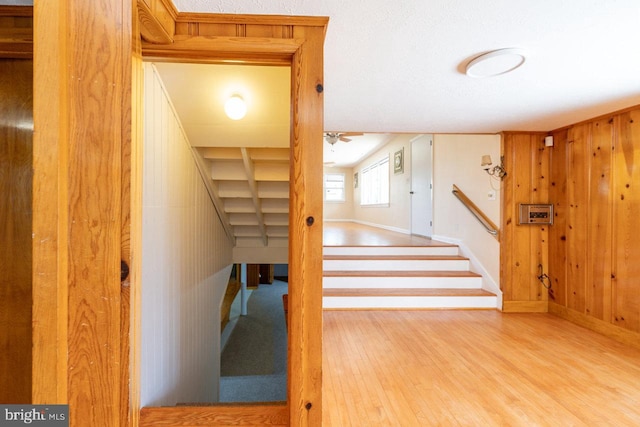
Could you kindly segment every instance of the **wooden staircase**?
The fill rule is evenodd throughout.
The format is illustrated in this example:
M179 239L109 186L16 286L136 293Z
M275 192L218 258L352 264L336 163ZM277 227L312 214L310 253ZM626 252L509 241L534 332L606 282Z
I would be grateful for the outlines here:
M437 246L325 246L323 258L323 309L497 309L497 296L482 289L482 277L470 271L469 260L459 255L459 250L456 245L444 245Z

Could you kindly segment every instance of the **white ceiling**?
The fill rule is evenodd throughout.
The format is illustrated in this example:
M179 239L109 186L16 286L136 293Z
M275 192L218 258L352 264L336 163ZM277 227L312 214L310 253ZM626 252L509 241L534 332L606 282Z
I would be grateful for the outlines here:
M325 45L325 130L379 133L398 132L423 133L493 133L505 130L550 130L595 116L640 103L640 0L404 0L392 3L385 0L352 1L338 0L257 0L240 2L233 0L174 0L177 10L185 12L303 15L330 16ZM526 63L513 73L487 79L472 79L463 74L464 66L477 55L491 50L509 47L524 48L530 53Z

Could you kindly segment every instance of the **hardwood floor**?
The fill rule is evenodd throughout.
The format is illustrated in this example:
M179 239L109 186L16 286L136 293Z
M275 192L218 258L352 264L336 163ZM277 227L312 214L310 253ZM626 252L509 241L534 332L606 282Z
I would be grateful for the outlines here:
M351 222L325 222L323 225L323 242L324 246L452 246L449 244L440 242L423 237L413 235L409 235Z
M548 314L505 314L495 311L329 311L324 313L323 373L323 426L619 426L640 426L640 351Z

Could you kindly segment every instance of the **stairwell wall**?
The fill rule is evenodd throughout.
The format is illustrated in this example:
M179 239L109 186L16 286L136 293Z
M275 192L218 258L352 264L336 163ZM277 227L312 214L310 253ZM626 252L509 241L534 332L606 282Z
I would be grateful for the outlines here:
M220 345L220 306L231 271L232 248L216 213L192 156L188 141L154 67L145 63L145 108L143 200L141 392L141 406L171 406L181 402L214 402L218 400Z
M452 193L452 186L456 185L496 224L500 224L500 202L501 182L488 176L481 166L482 155L490 155L494 165L499 163L500 155L500 135L459 134L435 134L434 142L434 239L459 244L464 253L472 262L472 270L484 276L483 287L500 295L499 285L500 269L500 246L498 240L488 233L478 221ZM489 196L492 191L494 198Z

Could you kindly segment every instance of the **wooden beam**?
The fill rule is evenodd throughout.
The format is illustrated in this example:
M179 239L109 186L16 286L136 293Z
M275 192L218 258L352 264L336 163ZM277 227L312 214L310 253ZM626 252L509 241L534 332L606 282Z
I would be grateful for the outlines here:
M195 147L191 147L193 157L215 209L227 236L233 246L236 242L234 234L233 227L224 209L224 204L219 196L218 191L211 178L209 169L206 162Z
M247 152L246 148L242 147L240 149L242 156L244 167L248 182L256 215L261 236L264 246L268 246L268 240L266 232L266 228L264 222L264 216L263 216L261 203L258 194L258 188L255 179L255 172L253 163Z

